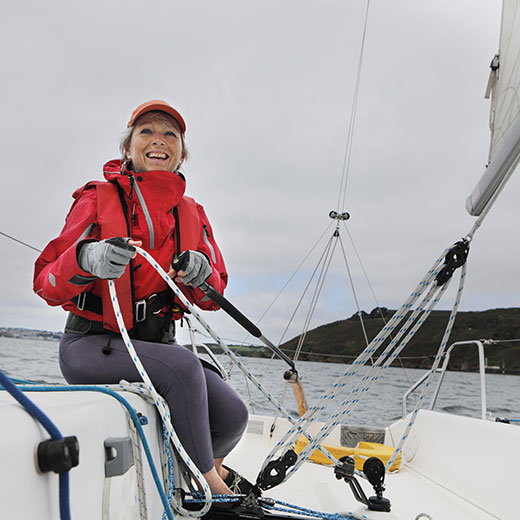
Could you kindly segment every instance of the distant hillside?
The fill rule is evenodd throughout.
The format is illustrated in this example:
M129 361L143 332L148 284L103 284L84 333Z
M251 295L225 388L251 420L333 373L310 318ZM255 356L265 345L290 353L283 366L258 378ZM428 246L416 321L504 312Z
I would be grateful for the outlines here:
M38 330L21 328L5 327L0 327L0 337L5 337L27 339L47 340L54 341L60 341L62 333L43 330Z
M321 326L308 332L303 345L300 359L317 361L348 362L355 358L364 348L365 342L359 317L356 313L350 318ZM519 308L497 309L478 312L458 312L449 342L477 339L490 339L503 340L520 338L520 307ZM395 365L418 368L431 366L433 358L438 349L450 312L446 311L433 311L428 319L403 351L399 361ZM509 342L490 345L486 349L487 366L504 367L508 373L520 373L520 342ZM449 368L453 370L472 371L478 367L478 356L476 348L462 347L453 351L450 362ZM379 309L375 309L368 314L362 311L364 324L369 340L373 339L384 325ZM282 349L288 353L294 351L298 343L299 336L282 345ZM385 320L388 321L395 311L381 308Z
M300 356L300 360L347 363L356 358L366 345L360 323L360 317L356 314L347 319L320 326L307 333ZM510 308L473 312L458 312L449 343L459 341L482 339L506 340L520 339L520 308ZM433 311L428 319L403 351L399 359L394 365L412 368L426 368L431 366L434 356L438 349L450 312L446 311ZM520 374L520 342L505 342L486 346L487 367L492 367L489 371ZM451 357L449 370L474 371L478 368L478 358L477 349L468 346L455 349ZM363 320L369 340L373 339L384 325L384 320L388 321L395 311L383 308L373 310L369 313L362 311ZM0 336L49 340L59 340L62 333L56 332L0 327ZM270 349L256 346L235 345L231 347L237 354L248 357L271 357ZM297 345L299 337L295 337L280 347L291 357ZM209 344L217 352L221 352L220 347Z

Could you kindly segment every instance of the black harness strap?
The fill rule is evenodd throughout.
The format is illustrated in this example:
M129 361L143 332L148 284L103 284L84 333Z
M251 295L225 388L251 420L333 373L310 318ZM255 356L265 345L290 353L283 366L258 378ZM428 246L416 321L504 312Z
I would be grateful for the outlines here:
M146 299L134 302L134 314L142 314L144 308L144 316L157 313L163 308L167 306L170 308L172 301L172 292L169 288L161 292L153 294ZM102 298L90 292L84 292L70 300L75 303L79 310L84 310L92 312L99 315L103 314ZM139 311L137 312L137 307L139 307ZM141 319L137 321L143 321Z
M179 215L177 206L176 206L172 208L172 210L175 220L175 229L176 251L176 256L180 256L181 252L182 252L181 247L181 243L180 222Z

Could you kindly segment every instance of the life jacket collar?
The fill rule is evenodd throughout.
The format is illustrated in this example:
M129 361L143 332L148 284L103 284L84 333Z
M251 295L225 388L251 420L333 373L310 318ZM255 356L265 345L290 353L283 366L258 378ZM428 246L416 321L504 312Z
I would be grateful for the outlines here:
M104 176L107 181L117 182L129 198L133 195L132 182L135 180L147 204L152 208L159 210L168 211L180 202L185 192L186 186L186 182L184 176L180 175L176 172L163 171L159 170L140 173L136 173L132 170L127 169L127 164L121 169L121 160L113 160L106 163L103 169Z

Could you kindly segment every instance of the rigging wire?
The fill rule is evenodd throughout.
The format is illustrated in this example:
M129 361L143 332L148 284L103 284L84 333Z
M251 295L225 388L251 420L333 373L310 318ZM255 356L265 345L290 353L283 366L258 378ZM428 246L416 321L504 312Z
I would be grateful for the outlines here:
M340 187L338 191L338 196L337 207L339 213L340 207L345 207L346 197L347 181L350 168L350 162L353 139L358 103L361 78L361 72L363 63L370 7L370 0L367 0L359 57L356 75L355 86L348 131L344 157ZM325 233L325 231L318 240L285 284L257 322L258 323L263 319L268 312L289 283L312 252ZM279 342L280 345L289 327L287 326ZM291 323L294 318L294 313L291 319ZM297 308L300 306L300 301Z
M320 257L308 282L284 331L280 339L278 344L281 344L304 298L321 263L326 264L333 241L333 236L331 236L328 241L323 252ZM290 383L286 381L283 387L279 400L281 404L284 404L288 387ZM275 429L279 415L279 412L277 412L272 423L270 430L270 434L272 435ZM303 342L300 342L294 354L293 358L294 362L298 359L299 353L298 349L301 349ZM268 364L268 370L274 358L274 354L273 353ZM306 255L305 260L309 256L312 250ZM326 231L321 235L319 241L324 235ZM313 250L316 247L317 243L313 246ZM330 223L327 227L327 229L330 227ZM329 258L333 258L331 254ZM264 373L268 373L267 369ZM300 266L304 263L302 262Z
M350 167L354 132L361 80L361 75L367 31L370 6L370 0L367 0L365 16L359 57L351 113L343 163L343 167L337 205L339 213L340 207L345 208L347 184ZM302 295L278 343L281 344L297 312L322 260L324 260L301 335L293 359L297 360L302 349L304 341L317 305L318 299L324 284L325 277L328 272L337 241L330 255L332 240L332 236L325 248L325 252L320 258ZM258 322L263 319L280 295L315 248L317 243L313 247L279 292L273 301L264 312ZM363 322L361 321L364 336L367 341ZM339 236L337 223L335 235ZM359 305L356 297L356 303L358 307L358 313L361 317L359 310ZM352 278L349 270L349 275L352 284ZM318 241L323 237L325 231Z
M319 353L312 351L305 351L301 350L300 354L304 354L312 357L316 357L335 358L348 360L349 359L353 359L351 360L357 359L358 356L354 355L336 354ZM431 359L432 356L422 355L424 356L399 356L403 359L411 359L409 360L416 359L414 360L421 359ZM286 352L295 352L295 349L286 349ZM315 361L314 359L310 359L310 361ZM416 368L415 366L410 368Z
M322 239L328 230L332 225L332 223L328 223L327 227L325 229L306 255L296 268L289 278L282 287L277 294L273 300L265 310L262 314L259 319L254 322L257 326L267 314L291 281L296 275L305 262L309 257L314 250ZM247 334L244 341L251 335ZM281 340L280 341L278 344L280 344Z
M340 236L339 240L349 279L359 318L360 319L360 323L365 341L365 344L368 345L369 341L364 322L356 292L350 268L344 246Z
M369 341L361 311L357 297L351 273L346 254L344 247L343 242L340 237L340 243L349 278L351 285L352 290L358 312L359 318L365 341L365 347L368 347L370 342ZM382 392L378 380L375 385L382 405L383 411L384 416L387 427L391 426L390 425L390 421ZM390 427L388 430L393 443L395 444L392 433ZM370 361L373 366L374 364L373 356L370 356Z
M320 274L318 278L315 290L304 325L304 328L300 336L297 351L296 351L294 360L296 361L299 356L299 352L303 346L304 341L306 336L320 296L334 253L337 246L337 239L333 242L333 246L329 251L328 258L325 258ZM335 233L332 238L336 238Z
M309 281L305 287L302 295L296 306L296 307L282 335L278 343L280 345L282 342L304 298L306 293L310 286L318 268L322 260L328 253L332 244L332 236L328 241L322 254L319 259L309 280Z
M43 252L39 249L38 249L35 247L12 236L0 231L0 235L2 235L10 239L23 245L40 253Z
M386 325L387 321L384 316L379 302L369 278L366 270L360 255L355 245L354 241L350 232L347 225L343 221L345 231L346 231L353 249L357 258L365 278L367 284L374 300L376 307L384 325ZM397 359L399 360L402 370L404 374L408 384L412 384L405 369L404 365L402 361L402 356L398 356ZM392 338L392 335L389 336Z
M370 7L370 0L367 1L363 33L357 70L356 79L350 119L345 152L340 187L338 192L337 211L340 212L345 210L347 186L351 160L354 131L358 104L360 84L365 45Z
M333 237L330 237L307 284L285 329L278 343L279 346L282 342L306 294L323 259L327 257L331 247ZM298 267L298 269L302 266L305 260L307 259L318 243L323 237L331 224L329 224L326 229ZM284 404L289 382L286 381L283 387L279 400L281 404ZM264 374L269 372L270 367L274 358L274 353L270 358L267 368L259 379L262 380ZM277 412L271 427L271 436L275 429L279 413ZM293 358L296 361L298 357L297 349ZM283 286L286 287L287 283ZM297 273L295 272L293 276ZM278 296L282 293L280 292Z

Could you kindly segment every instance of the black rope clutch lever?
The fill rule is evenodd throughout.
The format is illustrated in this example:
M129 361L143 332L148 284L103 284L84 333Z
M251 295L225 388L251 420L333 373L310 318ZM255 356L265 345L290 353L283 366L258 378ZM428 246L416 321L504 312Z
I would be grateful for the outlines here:
M233 318L251 334L255 337L259 339L271 350L289 365L292 371L297 373L296 368L294 363L285 353L266 338L263 335L259 328L254 324L226 298L210 285L204 282L199 287L209 298Z
M290 369L284 373L284 379L292 384L292 388L294 393L300 415L304 414L308 407L301 383L299 375L294 362L279 348L266 338L263 335L259 328L253 323L227 299L213 287L204 281L198 288L202 290L210 299L242 326L246 330L252 335L261 341L275 354L289 365ZM175 257L172 263L172 267L177 271L182 270L183 265L179 257Z
M214 302L218 305L241 325L251 334L259 339L270 349L291 367L284 374L284 379L290 383L296 400L300 417L306 413L308 406L298 372L294 363L281 349L277 347L264 337L259 328L255 325L228 300L211 286L204 282L199 288Z

